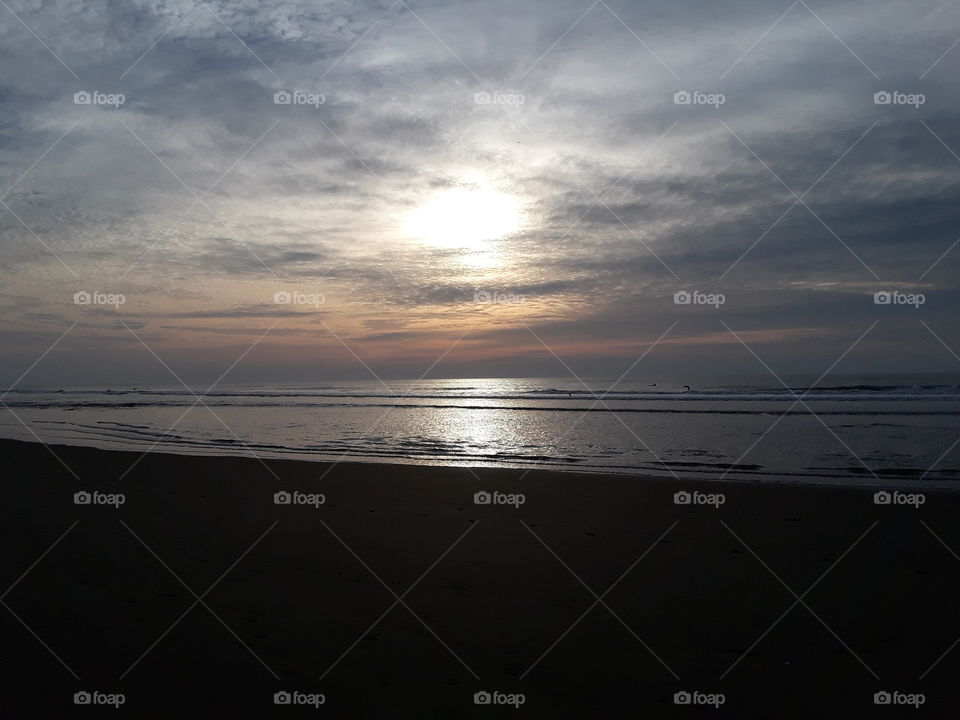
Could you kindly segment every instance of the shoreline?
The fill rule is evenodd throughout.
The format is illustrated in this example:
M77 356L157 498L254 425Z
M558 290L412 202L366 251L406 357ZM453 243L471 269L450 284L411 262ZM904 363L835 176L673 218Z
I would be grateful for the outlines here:
M960 591L960 538L960 496L951 491L930 491L922 505L875 505L872 488L673 479L515 469L276 460L149 453L120 481L138 454L69 446L53 447L78 478L41 444L0 440L6 490L0 513L6 610L0 606L8 668L0 711L42 717L79 716L71 698L81 690L124 694L117 717L222 716L227 712L273 716L275 692L324 694L323 712L334 717L430 716L487 717L500 711L473 702L478 691L524 695L522 709L536 717L585 717L644 711L656 717L688 717L692 708L673 703L676 692L723 694L719 717L861 716L875 712L874 694L883 690L924 693L925 705L910 717L945 717L958 709L951 681L960 667L960 651L945 653L960 633L954 602ZM74 492L124 494L123 504L74 504ZM303 503L276 504L275 492L302 493ZM475 504L477 492L500 493L503 503ZM700 498L678 505L674 494L684 491Z
M645 482L718 485L761 485L836 488L921 490L925 492L960 492L960 479L925 480L908 477L885 477L894 470L879 468L874 470L876 478L871 477L866 470L850 475L816 475L800 473L791 474L770 472L742 473L738 475L733 472L721 479L700 475L683 476L683 470L678 468L672 476L666 469L663 475L635 468L559 466L525 465L498 465L491 461L483 466L466 463L418 461L412 458L398 458L393 460L377 457L362 459L352 456L334 460L297 457L258 456L251 451L234 454L192 452L188 449L153 448L146 451L97 446L0 438L0 453L8 443L50 447L54 452L93 451L122 455L134 458L141 456L168 456L204 459L246 460L258 463L302 463L326 469L335 466L366 468L371 466L450 469L474 473L498 471L528 475L552 474L581 476L585 478L615 477Z

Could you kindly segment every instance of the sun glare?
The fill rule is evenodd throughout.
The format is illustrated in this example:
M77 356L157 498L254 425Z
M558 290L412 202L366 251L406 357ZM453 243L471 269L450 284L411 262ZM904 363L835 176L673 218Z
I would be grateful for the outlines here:
M517 200L510 196L493 190L483 189L475 190L459 189L438 192L425 204L412 212L407 218L406 232L411 236L438 247L479 251L489 249L490 242L506 236L518 230L521 223L521 214Z

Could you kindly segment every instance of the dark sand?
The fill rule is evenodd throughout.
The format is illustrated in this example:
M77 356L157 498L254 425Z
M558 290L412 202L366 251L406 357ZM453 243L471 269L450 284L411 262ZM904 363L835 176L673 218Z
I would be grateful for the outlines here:
M238 717L451 718L508 716L597 718L620 717L959 717L960 645L920 678L960 636L960 562L931 532L960 553L960 494L928 491L922 508L875 506L872 490L786 485L682 483L683 488L726 494L722 508L675 506L676 480L486 469L459 468L268 461L280 482L258 460L149 454L120 482L138 454L52 447L79 481L42 445L2 441L2 591L28 572L2 600L29 628L0 606L3 662L0 717ZM73 694L80 690L125 693L122 709L74 707ZM280 690L325 694L320 710L274 706L273 694ZM875 706L872 695L881 690L925 693L921 709ZM274 505L273 494L282 489L325 494L322 508ZM73 504L73 494L79 490L125 493L121 509ZM521 508L474 505L473 493L481 489L525 494ZM721 709L674 705L679 690L725 694ZM473 704L477 690L525 694L521 709ZM130 529L204 601L183 615L197 599L130 533ZM73 529L41 560L34 563L75 522ZM619 579L602 603L588 610Z

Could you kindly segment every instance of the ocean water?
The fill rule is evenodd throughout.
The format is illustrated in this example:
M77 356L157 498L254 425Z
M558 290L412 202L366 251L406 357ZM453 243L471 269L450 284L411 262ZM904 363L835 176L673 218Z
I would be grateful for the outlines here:
M296 385L221 385L204 395L205 387L71 388L16 388L3 392L0 410L0 437L128 450L329 460L524 467L685 477L960 487L960 377L930 376L844 377L811 387L816 378L785 377L789 389L770 378L651 380L623 382L542 378L331 382Z

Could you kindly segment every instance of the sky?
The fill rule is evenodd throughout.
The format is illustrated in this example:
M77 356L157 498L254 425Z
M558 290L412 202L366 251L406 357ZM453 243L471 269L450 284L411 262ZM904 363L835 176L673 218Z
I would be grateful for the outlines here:
M307 381L322 379L515 376L654 377L678 373L959 372L960 92L960 5L950 1L730 2L335 0L331 2L6 0L0 8L0 385L46 385Z

